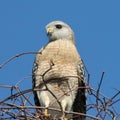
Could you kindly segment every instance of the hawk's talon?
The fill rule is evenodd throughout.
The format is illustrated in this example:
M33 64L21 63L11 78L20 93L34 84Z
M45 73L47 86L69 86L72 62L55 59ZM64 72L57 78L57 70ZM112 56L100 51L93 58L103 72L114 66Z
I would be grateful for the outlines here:
M50 114L48 113L48 109L45 109L44 115L46 116L44 117L50 118Z
M68 120L65 116L63 119L64 120Z

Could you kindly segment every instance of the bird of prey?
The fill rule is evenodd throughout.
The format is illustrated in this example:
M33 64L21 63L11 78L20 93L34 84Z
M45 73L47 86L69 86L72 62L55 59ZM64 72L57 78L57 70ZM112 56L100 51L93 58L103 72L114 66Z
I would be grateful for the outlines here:
M52 116L57 119L60 120L66 120L70 119L77 120L84 120L87 118L86 117L80 114L73 114L74 112L86 114L86 103L85 88L86 84L85 77L85 72L83 63L77 50L75 42L74 33L70 26L65 23L61 21L54 21L46 25L46 31L49 41L38 53L36 56L33 67L32 75L33 81L33 88L37 88L38 89L34 91L34 97L35 105L38 106L44 107L46 109L41 109L43 112L47 117ZM72 114L69 113L71 112Z

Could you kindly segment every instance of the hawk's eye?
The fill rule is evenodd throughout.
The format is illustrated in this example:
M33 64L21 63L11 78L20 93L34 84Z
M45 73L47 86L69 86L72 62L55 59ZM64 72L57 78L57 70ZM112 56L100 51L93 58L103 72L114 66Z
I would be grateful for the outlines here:
M62 25L58 24L57 23L56 28L61 29L62 27Z

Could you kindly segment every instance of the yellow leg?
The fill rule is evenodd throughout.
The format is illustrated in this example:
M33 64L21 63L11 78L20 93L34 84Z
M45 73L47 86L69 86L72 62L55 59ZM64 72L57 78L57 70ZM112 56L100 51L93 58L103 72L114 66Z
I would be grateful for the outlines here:
M61 118L58 119L60 120L69 120L65 117L61 117Z
M68 120L65 116L63 119L64 120Z
M48 114L48 109L45 109L44 115L49 118L50 116L49 112Z

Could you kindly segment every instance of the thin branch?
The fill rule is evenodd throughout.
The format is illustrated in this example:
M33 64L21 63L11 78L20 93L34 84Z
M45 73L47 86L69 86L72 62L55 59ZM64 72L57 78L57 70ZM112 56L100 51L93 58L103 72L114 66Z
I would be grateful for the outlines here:
M118 113L115 105L117 103L120 101L120 98L116 99L120 94L120 90L118 90L118 92L111 97L109 97L101 92L101 89L100 89L102 85L104 74L104 72L102 73L100 81L96 89L91 86L90 83L90 74L87 69L84 63L84 66L86 71L88 75L88 79L85 87L80 86L64 92L65 93L58 98L52 91L51 91L47 85L48 83L56 80L57 78L50 80L46 81L45 79L45 75L51 70L53 69L54 63L52 59L50 62L50 68L44 72L41 76L42 80L41 84L45 85L46 88L44 89L40 89L39 86L33 89L31 89L21 90L20 85L25 79L31 78L32 75L31 74L18 81L15 85L11 86L12 85L0 85L0 88L10 91L11 89L11 95L7 96L3 99L0 100L0 119L3 120L17 119L24 120L54 120L56 119L55 116L54 116L50 118L46 118L42 112L36 113L35 109L47 109L43 106L34 106L33 99L31 101L31 96L34 91L47 91L51 93L51 94L55 99L47 108L48 110L57 111L62 113L63 114L72 114L76 115L85 116L90 119L99 120L103 120L107 119L116 120L120 118L119 110ZM88 99L88 104L87 102L86 108L87 106L87 112L89 112L94 111L92 115L80 113L69 111L63 111L60 101L61 98L65 95L73 91L75 91L80 88L88 90L88 93L87 97L89 98L90 96L90 100ZM26 52L18 54L17 54L8 59L1 64L0 65L0 69L1 69L7 64L16 58L17 58L24 55L31 54L42 54L39 52ZM71 78L76 78L80 79L80 77L78 76L65 76L58 79ZM50 107L51 106L55 103L56 101L59 105L59 109Z
M41 52L22 52L24 53L20 53L13 56L5 61L1 64L0 65L0 69L3 68L3 67L14 59L24 55L31 54L41 54Z

